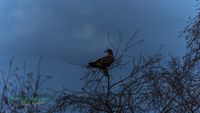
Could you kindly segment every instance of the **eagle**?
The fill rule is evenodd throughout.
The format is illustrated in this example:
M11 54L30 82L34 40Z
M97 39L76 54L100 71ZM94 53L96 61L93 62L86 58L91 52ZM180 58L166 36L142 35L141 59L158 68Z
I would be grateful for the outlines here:
M93 62L89 62L87 66L87 68L97 68L103 71L104 75L108 76L108 68L115 60L113 56L113 51L110 49L108 49L104 52L108 54L104 57L100 58L97 60Z

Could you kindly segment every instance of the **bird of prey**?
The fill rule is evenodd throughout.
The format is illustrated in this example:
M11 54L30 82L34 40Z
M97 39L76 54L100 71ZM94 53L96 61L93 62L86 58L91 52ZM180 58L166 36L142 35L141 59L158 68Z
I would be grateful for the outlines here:
M110 49L108 49L104 52L108 54L104 57L100 58L97 60L93 62L89 62L87 66L89 68L97 68L102 70L104 74L104 75L108 76L108 67L115 61L113 55L113 51Z

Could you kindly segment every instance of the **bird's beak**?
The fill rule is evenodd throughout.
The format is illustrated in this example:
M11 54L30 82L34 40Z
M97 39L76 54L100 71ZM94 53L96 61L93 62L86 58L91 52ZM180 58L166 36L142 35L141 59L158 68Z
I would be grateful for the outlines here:
M105 53L109 51L107 50L105 50Z

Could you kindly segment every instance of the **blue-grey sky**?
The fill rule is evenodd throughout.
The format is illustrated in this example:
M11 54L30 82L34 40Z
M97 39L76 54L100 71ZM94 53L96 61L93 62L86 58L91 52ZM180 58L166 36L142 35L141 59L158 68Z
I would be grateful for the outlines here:
M102 56L105 49L109 47L107 40L107 34L109 31L114 39L119 29L120 29L124 37L129 38L138 28L140 31L138 37L144 40L144 42L130 53L135 54L145 51L154 52L159 49L160 45L163 44L163 53L170 53L177 56L183 56L185 49L185 43L183 38L178 38L178 32L186 26L188 17L193 17L196 15L195 6L195 0L0 0L0 39L1 37L0 46L0 69L6 69L9 63L9 59L14 55L17 65L22 65L25 60L27 64L26 66L34 71L40 54L44 55L44 59L42 63L42 72L48 74L53 74L54 78L48 82L49 87L61 88L63 85L68 88L74 89L80 87L80 79L86 70L76 66L67 64L70 62L74 62L82 64L85 64L95 58Z

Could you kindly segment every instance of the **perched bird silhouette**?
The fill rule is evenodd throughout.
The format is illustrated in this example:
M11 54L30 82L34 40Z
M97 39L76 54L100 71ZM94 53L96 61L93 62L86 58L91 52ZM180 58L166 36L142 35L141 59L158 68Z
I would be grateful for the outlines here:
M113 51L110 49L108 49L104 52L108 54L104 57L100 58L97 60L93 62L89 62L87 66L87 68L98 68L102 70L104 74L104 75L108 76L108 67L115 61L113 55Z

